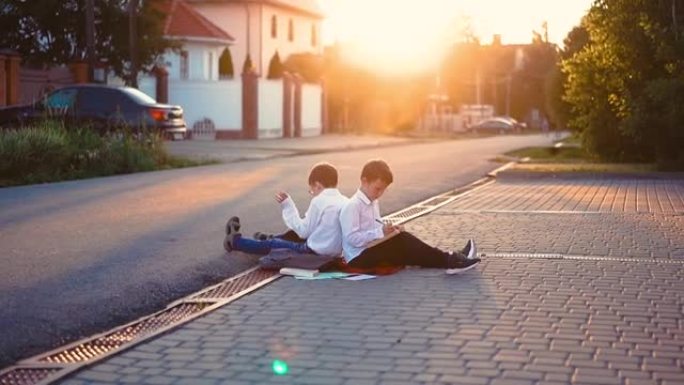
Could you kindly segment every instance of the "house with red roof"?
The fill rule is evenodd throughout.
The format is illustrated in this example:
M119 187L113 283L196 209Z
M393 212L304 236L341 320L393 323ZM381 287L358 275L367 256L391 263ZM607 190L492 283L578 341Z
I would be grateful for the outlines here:
M221 139L242 138L268 138L288 136L311 136L321 134L323 126L323 90L321 84L306 84L298 78L266 79L270 60L277 53L283 61L291 54L308 54L321 55L323 50L320 38L320 32L323 15L315 0L171 0L163 3L160 9L165 14L164 37L180 42L180 49L167 52L157 65L157 72L164 76L145 76L139 80L139 88L151 96L157 96L160 81L165 82L163 89L169 90L165 102L182 105L186 122L194 137L208 137ZM248 78L241 73L248 56L252 64L252 72Z

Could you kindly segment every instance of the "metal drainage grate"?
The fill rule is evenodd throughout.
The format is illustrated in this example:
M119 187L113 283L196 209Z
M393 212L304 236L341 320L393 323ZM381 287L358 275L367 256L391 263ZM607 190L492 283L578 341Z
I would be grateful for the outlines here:
M90 360L114 350L131 341L141 336L147 335L165 327L183 320L211 305L210 303L182 303L130 325L125 326L101 337L98 337L56 353L48 355L39 359L39 362L60 363L71 363L84 362Z
M536 253L480 253L480 256L486 258L497 258L520 259L544 259L567 260L601 261L622 262L647 263L674 264L684 264L684 260L677 260L662 258L650 258L628 257L619 257L571 255Z
M447 202L454 199L453 198L452 196L438 196L420 204L422 206L436 206Z
M394 223L396 218L397 219L402 222L404 222L423 214L428 212L431 208L430 207L414 206L407 209L397 212L383 218L389 220Z
M35 384L43 380L49 376L61 370L61 368L15 368L3 373L0 372L0 385L28 385Z
M258 284L265 283L264 281L275 276L279 276L279 272L275 271L265 270L258 268L233 278L226 282L220 284L190 297L188 300L193 300L213 298L228 298L245 290L249 289Z

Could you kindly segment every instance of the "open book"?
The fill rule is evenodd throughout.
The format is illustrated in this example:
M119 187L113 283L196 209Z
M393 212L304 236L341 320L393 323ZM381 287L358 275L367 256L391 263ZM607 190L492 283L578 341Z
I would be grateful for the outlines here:
M288 275L298 277L315 277L319 274L319 270L314 270L288 267L284 267L279 270L280 274L284 275Z
M381 238L374 240L370 242L366 245L366 248L372 247L377 245L399 234L402 231L396 230L386 235Z

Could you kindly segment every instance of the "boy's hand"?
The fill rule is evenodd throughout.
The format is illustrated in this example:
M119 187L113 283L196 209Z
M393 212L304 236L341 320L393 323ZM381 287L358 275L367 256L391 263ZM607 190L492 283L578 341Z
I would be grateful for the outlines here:
M403 229L401 226L389 224L385 224L383 227L383 233L385 236L395 232L399 232L403 230Z
M280 191L275 194L275 200L279 203L281 203L286 200L289 196L286 192L282 191Z

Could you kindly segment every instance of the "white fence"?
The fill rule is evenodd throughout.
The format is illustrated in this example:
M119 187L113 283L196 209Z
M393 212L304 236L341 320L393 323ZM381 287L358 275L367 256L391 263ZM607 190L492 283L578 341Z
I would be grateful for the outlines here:
M213 81L201 81L168 79L168 103L179 105L183 108L185 119L189 129L200 127L200 131L205 135L212 130L237 132L242 130L242 78ZM284 84L282 80L258 79L258 138L277 138L283 135ZM302 84L301 97L301 112L302 136L316 136L322 134L322 86L315 84ZM146 75L140 79L138 89L153 97L156 95L156 78ZM118 84L122 83L119 79L111 78L109 83ZM291 101L291 109L295 107L294 99ZM290 115L291 119L295 115L293 110ZM291 125L293 132L295 127ZM292 98L295 94L293 89Z
M169 103L181 105L184 110L184 116L188 127L193 127L196 123L211 120L216 130L241 130L242 124L242 101L241 97L242 85L241 80L202 81L169 80Z
M322 130L322 95L321 97L322 89L320 85L310 84L303 84L301 92L302 99L301 102L302 109L301 114L302 136L316 136L321 134Z
M276 80L260 79L258 83L258 138L271 138L282 137L283 133L283 91L284 86L282 80Z

